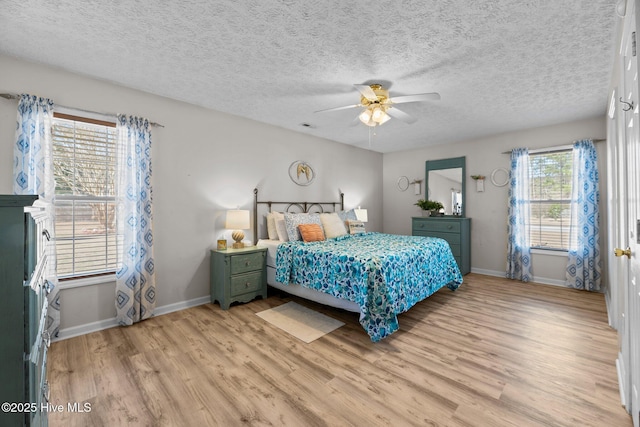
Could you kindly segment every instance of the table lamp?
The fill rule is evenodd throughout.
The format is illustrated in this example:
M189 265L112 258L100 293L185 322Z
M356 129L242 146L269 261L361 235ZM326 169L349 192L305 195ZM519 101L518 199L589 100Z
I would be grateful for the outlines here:
M367 222L368 220L368 216L367 209L362 209L360 206L356 209L354 209L354 212L358 221Z
M226 216L226 228L235 230L232 233L232 237L235 242L232 247L236 249L245 247L242 241L245 236L243 229L250 229L250 214L248 210L237 210L228 210Z

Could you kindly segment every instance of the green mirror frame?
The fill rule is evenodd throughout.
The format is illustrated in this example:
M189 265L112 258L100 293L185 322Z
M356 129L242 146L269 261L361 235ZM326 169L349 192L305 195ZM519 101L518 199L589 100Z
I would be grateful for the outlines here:
M461 212L458 217L466 217L466 159L463 155L462 157L451 158L435 160L427 160L425 163L425 199L429 200L429 171L437 171L451 169L461 168L462 173L461 186L461 199L462 201ZM454 215L445 215L449 217Z

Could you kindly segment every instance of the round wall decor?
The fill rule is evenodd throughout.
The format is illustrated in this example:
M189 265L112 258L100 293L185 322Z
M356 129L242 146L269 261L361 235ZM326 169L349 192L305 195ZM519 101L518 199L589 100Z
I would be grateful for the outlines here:
M302 186L306 186L312 183L315 178L315 173L313 169L310 164L305 161L301 160L296 160L290 165L289 170L289 175L292 181L298 185Z
M492 183L496 186L500 187L504 186L509 182L510 174L506 169L502 168L497 168L492 171L490 179Z
M400 176L397 181L397 186L400 191L405 191L408 189L409 185L409 180L407 176Z

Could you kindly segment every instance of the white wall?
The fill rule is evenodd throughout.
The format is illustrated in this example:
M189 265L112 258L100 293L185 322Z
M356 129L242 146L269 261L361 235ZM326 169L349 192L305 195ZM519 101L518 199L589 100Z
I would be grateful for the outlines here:
M382 231L382 154L345 145L130 89L102 81L0 55L0 93L28 93L51 98L59 105L107 113L122 113L143 116L162 124L164 128L154 127L152 133L154 220L154 246L156 263L157 305L166 307L209 295L209 250L222 235L231 240L228 231L223 228L225 209L238 207L252 209L253 189L257 186L265 199L305 200L312 201L338 200L339 189L344 192L346 208L361 206L368 208L367 230ZM115 316L113 283L80 288L63 290L61 294L62 313L61 331L94 322L102 322ZM0 194L11 194L12 161L17 102L0 99ZM288 166L295 160L305 160L311 163L317 175L315 183L305 187L296 186L288 177Z
M495 168L510 169L510 156L502 153L518 147L539 148L570 144L575 140L586 138L606 138L606 125L604 116L590 119L499 135L447 145L434 146L416 150L385 154L383 165L383 176L384 186L383 231L395 234L411 234L411 216L421 216L419 208L413 205L418 198L424 197L424 187L422 196L415 196L411 188L403 193L396 186L397 178L404 175L410 179L425 179L425 161L462 156L466 156L466 216L471 218L471 259L472 271L503 276L506 268L507 224L507 206L508 186L498 187L492 184L489 177ZM535 281L543 283L560 284L565 280L566 257L534 254L532 262ZM606 187L606 143L598 143L598 148L601 185L601 253L606 254ZM486 175L485 192L477 192L475 183L470 175Z

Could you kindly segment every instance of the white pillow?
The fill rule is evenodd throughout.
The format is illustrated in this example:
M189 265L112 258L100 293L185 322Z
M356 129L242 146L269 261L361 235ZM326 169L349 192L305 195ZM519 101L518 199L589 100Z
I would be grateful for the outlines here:
M324 213L320 214L320 218L325 235L327 239L336 237L347 234L347 230L345 226L344 222L337 213L333 212L334 213Z
M267 224L267 233L270 240L277 240L277 234L275 222L275 218L273 214L274 213L269 213L265 215Z
M284 215L279 212L271 212L265 215L267 220L267 230L268 236L270 240L279 240L276 228L276 219L284 219Z
M289 240L285 223L284 219L276 219L275 222L277 234L277 240L279 240L285 242Z

